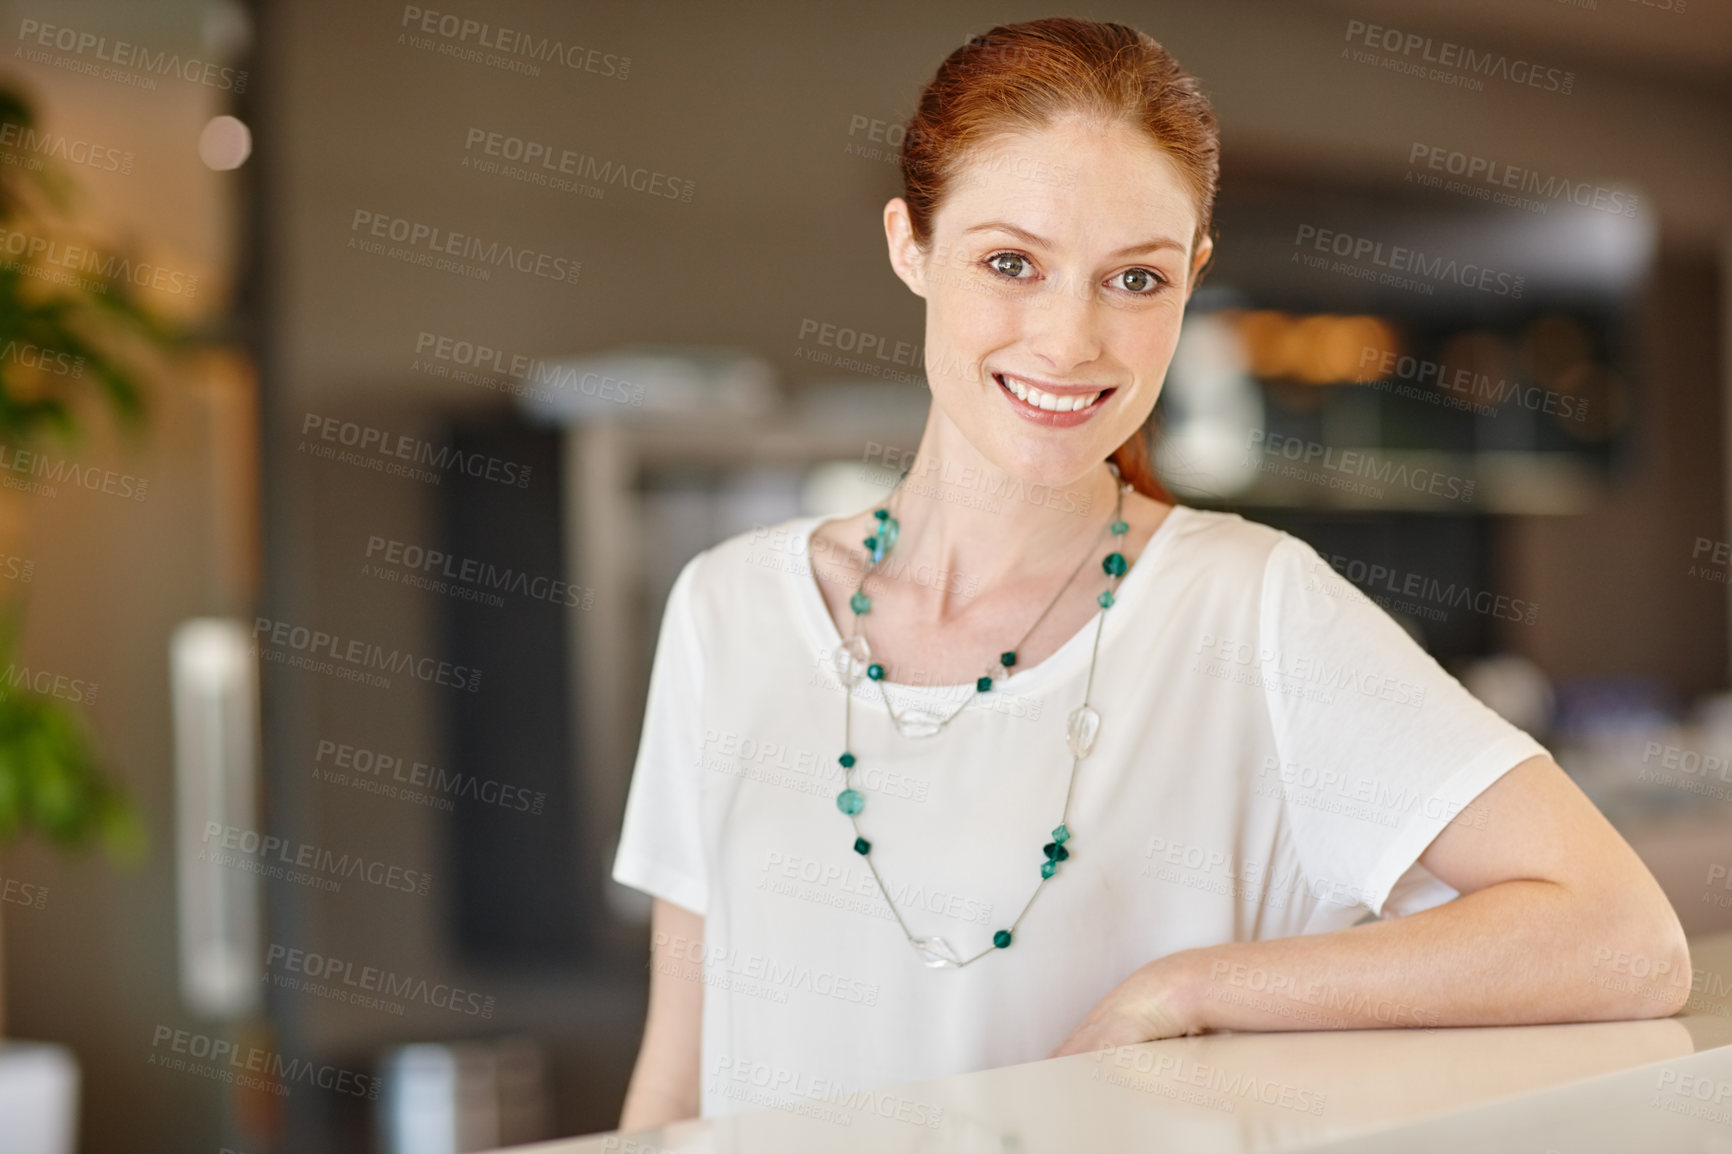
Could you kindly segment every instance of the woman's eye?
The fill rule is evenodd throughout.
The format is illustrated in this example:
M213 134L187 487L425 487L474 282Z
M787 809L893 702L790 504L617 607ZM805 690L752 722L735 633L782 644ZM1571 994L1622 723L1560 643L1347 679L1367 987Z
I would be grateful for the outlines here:
M1165 283L1159 275L1145 268L1132 268L1119 275L1126 290L1138 295L1150 295L1161 287Z
M988 257L986 263L995 271L1006 277L1014 279L1027 279L1020 274L1025 270L1031 270L1030 262L1019 254L1005 251Z

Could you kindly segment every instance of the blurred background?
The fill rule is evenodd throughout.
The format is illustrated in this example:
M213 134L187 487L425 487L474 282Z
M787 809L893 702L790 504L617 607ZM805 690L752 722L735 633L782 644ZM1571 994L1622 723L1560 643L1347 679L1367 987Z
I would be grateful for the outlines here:
M50 0L5 4L0 130L0 579L6 691L0 707L0 1110L36 1106L39 1147L107 1151L454 1151L613 1128L643 1021L649 900L608 880L663 598L682 562L721 538L803 513L854 511L885 491L924 423L921 307L888 269L879 220L917 88L951 49L993 25L1061 13L1033 3L467 3ZM1063 13L1127 22L1157 37L1206 85L1223 125L1217 261L1194 301L1160 407L1157 464L1181 498L1286 528L1313 544L1487 702L1537 735L1643 855L1693 933L1732 927L1732 728L1727 431L1732 319L1732 7L1723 0L1144 0Z

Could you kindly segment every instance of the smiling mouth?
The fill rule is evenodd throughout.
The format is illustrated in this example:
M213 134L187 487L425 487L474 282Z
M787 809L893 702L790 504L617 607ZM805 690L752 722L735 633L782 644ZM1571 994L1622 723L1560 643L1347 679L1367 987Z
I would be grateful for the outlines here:
M1079 393L1056 393L1043 391L1019 379L994 372L993 377L1003 391L1023 404L1043 412L1056 413L1080 413L1098 408L1116 389L1108 388L1093 392Z

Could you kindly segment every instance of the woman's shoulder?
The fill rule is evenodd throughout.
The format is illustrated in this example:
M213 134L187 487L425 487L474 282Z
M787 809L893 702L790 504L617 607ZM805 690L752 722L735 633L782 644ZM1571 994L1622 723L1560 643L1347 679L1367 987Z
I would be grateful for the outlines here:
M773 523L759 523L730 535L696 553L685 562L676 581L685 583L692 597L714 603L737 604L741 598L754 598L765 593L767 584L776 581L779 575L806 573L810 567L810 534L821 518L802 514Z
M1238 576L1259 581L1268 569L1271 558L1279 552L1290 552L1296 545L1302 550L1308 548L1300 539L1281 529L1247 518L1236 512L1179 505L1166 515L1178 520L1162 529L1172 534L1171 550L1182 561L1198 566L1218 580Z

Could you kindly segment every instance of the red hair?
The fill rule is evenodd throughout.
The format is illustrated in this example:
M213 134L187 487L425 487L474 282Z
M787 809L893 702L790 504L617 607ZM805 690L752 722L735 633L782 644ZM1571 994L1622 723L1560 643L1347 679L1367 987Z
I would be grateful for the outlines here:
M1070 18L1052 18L993 28L950 53L923 89L901 145L900 166L914 239L924 249L930 242L932 219L952 179L979 146L1004 133L1042 129L1064 115L1078 112L1137 126L1174 161L1191 194L1198 218L1191 251L1209 234L1219 173L1218 125L1200 85L1157 41L1129 26ZM1138 491L1168 503L1176 502L1154 474L1145 424L1111 455L1123 478Z

